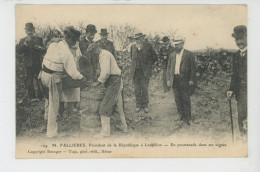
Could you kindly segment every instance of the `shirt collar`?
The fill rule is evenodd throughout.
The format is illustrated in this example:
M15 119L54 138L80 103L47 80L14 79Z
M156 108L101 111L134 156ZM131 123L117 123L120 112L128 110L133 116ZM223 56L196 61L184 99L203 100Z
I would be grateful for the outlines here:
M176 54L181 55L182 55L184 50L184 47L179 53Z
M240 52L244 53L245 52L247 51L247 45L245 48L241 49L240 48Z

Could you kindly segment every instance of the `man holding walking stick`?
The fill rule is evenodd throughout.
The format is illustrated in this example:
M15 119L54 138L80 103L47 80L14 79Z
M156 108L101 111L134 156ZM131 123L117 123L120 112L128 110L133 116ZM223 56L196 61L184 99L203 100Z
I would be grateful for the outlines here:
M241 135L246 135L247 133L247 30L246 26L242 25L234 27L234 32L231 36L235 38L235 41L239 49L235 54L233 57L232 62L232 71L230 88L228 92L227 91L227 96L230 100L234 94L237 101L238 116L238 120L239 128Z

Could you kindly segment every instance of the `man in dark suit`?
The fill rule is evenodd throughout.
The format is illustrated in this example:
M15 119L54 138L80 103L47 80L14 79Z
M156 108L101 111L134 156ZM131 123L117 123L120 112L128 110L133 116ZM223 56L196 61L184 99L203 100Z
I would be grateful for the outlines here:
M114 46L112 42L108 40L108 36L109 32L108 34L107 29L101 29L101 34L100 32L101 39L96 42L100 47L102 49L104 49L112 53L115 58L117 57L117 56Z
M242 25L234 27L234 32L232 35L235 39L235 41L239 49L235 54L233 57L232 61L232 65L233 69L232 71L230 88L228 92L227 93L227 97L230 99L234 94L237 101L238 117L238 119L239 129L242 135L247 133L247 30L246 26Z
M160 60L162 64L161 68L163 69L163 83L164 93L165 93L169 91L170 91L170 87L167 86L166 75L168 60L170 55L174 50L174 49L170 44L170 39L166 36L165 35L162 39L162 47L160 48L159 55Z
M141 33L137 33L139 34L135 34L134 39L136 40L136 44L132 45L131 50L131 57L132 61L131 64L131 75L133 78L135 92L136 102L136 112L139 112L143 107L146 114L147 112L148 114L148 103L149 105L148 89L150 78L152 74L152 65L156 62L158 58L156 53L154 49L151 44L144 39L145 35Z
M169 58L167 69L167 85L172 87L177 108L178 112L180 116L180 120L185 122L188 125L190 125L189 121L191 117L191 101L190 99L192 87L194 87L195 83L196 73L196 69L194 57L193 53L183 48L184 44L184 38L178 38L174 40L175 48L175 52L172 53Z
M93 70L93 75L96 82L97 79L97 72L96 72L98 61L90 55L87 52L87 50L90 44L92 44L94 42L93 40L95 36L96 32L97 34L96 26L92 24L88 24L90 25L87 25L86 30L86 36L82 37L83 38L79 41L79 45L82 55L88 58L89 58L89 62L91 63Z
M41 88L40 83L37 78L41 69L42 58L46 50L43 44L43 39L37 36L35 36L35 29L32 23L26 23L25 26L25 31L27 35L25 38L22 38L17 46L16 51L17 49L17 54L20 54L23 58L23 63L25 67L26 77L26 90L29 97L32 101L36 98L35 92L34 79L38 80L37 81L38 91L38 98L43 98L43 94Z

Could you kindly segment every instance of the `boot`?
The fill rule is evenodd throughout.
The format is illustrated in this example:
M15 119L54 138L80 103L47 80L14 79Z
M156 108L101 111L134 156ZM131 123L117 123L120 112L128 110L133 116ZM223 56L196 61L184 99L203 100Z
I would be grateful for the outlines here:
M94 138L97 139L103 139L105 137L109 137L110 135L110 117L105 116L101 115L101 122L102 128L99 134L95 135Z
M120 113L120 114L119 118L120 116L121 125L116 125L116 128L120 130L125 133L127 133L127 125L124 113Z

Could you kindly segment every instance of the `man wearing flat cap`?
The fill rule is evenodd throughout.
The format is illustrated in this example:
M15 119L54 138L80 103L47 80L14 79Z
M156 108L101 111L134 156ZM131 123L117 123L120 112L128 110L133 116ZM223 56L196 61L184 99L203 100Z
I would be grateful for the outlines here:
M168 92L169 90L170 92L170 87L167 86L166 75L168 60L170 55L174 50L174 49L170 44L170 39L166 36L165 35L162 39L162 47L160 49L159 54L159 58L162 64L161 68L163 69L163 85L164 93Z
M22 38L17 46L17 54L20 54L23 58L23 63L25 67L26 77L26 90L28 95L31 100L35 100L36 97L35 92L34 79L37 79L37 78L41 69L42 56L43 56L46 51L46 50L43 44L43 39L37 36L35 36L35 29L32 23L26 23L25 26L25 31L27 35L25 38ZM40 88L40 84L39 84L38 80L37 80L38 92L38 98L43 98L43 94Z
M233 57L232 62L232 69L231 82L229 90L227 93L227 96L230 100L234 94L237 101L238 116L238 120L239 128L241 135L246 135L247 133L247 30L246 26L242 25L241 25L234 27L234 32L231 37L234 37L236 44L237 45L239 49L235 54Z
M131 50L131 69L130 73L133 78L134 86L136 101L136 112L138 112L143 108L145 113L148 113L149 95L148 90L150 78L152 75L152 68L153 64L157 61L158 58L156 53L152 45L147 41L145 41L145 35L141 33L137 33L133 38L135 39L136 43L137 44L132 45Z
M167 75L166 73L167 85L174 89L173 90L174 96L178 112L180 116L180 120L184 122L188 125L190 125L191 113L191 102L190 97L193 92L194 86L195 88L196 70L195 61L193 53L183 48L184 46L185 39L182 37L177 37L174 41L175 47L175 51L170 55L167 68Z
M84 83L86 79L78 70L75 62L73 53L70 49L74 47L79 40L80 32L75 29L71 26L72 27L67 27L64 31L64 39L58 42L54 42L49 45L47 52L43 59L42 70L40 76L39 76L45 89L49 91L48 96L49 103L47 117L47 137L50 138L54 137L58 135L57 131L58 127L56 120L59 113L60 100L62 100L62 83L61 79L65 71L71 78L75 80L79 80Z
M115 58L117 58L117 55L114 47L113 42L112 42L108 40L108 36L109 32L108 34L107 29L101 29L100 35L101 39L97 41L97 44L101 47L99 48L104 49L112 53Z

